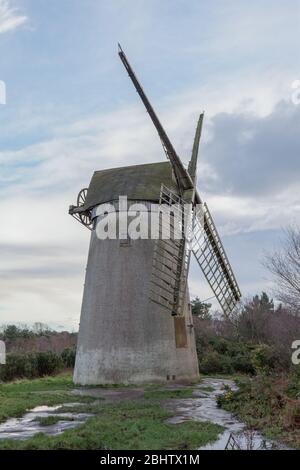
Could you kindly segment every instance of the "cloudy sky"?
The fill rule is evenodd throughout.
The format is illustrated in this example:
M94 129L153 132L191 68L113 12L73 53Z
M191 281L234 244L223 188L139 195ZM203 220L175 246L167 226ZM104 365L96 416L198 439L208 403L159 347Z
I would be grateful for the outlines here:
M201 144L198 178L198 190L210 207L244 295L248 296L270 287L270 280L261 265L262 253L278 246L282 228L288 224L300 222L300 197L299 188L300 166L300 91L292 86L300 77L300 2L296 0L211 0L47 0L0 0L0 79L7 84L7 104L0 106L0 212L0 323L41 321L53 325L77 330L90 233L68 216L68 206L76 201L78 190L87 186L93 171L116 166L161 161L165 158L158 138L117 56L117 41L121 43L183 161L187 163L190 156L194 131L199 112L205 109L205 125ZM197 268L193 264L190 279L191 293L205 299L211 294Z

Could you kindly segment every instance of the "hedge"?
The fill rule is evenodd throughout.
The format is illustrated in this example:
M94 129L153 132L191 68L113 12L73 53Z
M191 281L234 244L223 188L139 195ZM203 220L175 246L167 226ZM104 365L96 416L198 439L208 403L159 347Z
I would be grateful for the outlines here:
M75 361L75 349L67 348L60 354L51 351L43 352L37 352L25 354L11 353L7 354L6 359L6 365L0 365L0 381L7 382L19 378L36 378L54 374L66 368L74 367Z

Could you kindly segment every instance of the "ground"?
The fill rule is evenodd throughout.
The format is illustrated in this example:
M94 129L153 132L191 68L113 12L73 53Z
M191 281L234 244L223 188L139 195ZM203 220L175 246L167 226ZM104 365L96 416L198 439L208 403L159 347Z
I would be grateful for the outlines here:
M98 387L91 395L86 388L80 388L80 394L76 396L77 408L82 412L89 412L93 414L85 423L74 429L68 430L57 436L47 436L41 432L27 441L5 440L0 440L0 449L124 449L129 450L196 449L216 440L223 428L218 425L207 422L200 422L188 421L178 424L169 424L165 421L172 416L172 412L165 410L164 401L179 398L192 397L192 389L186 386L176 388L168 390L163 390L158 386L147 387L122 387L109 390L105 387ZM33 380L23 380L8 384L0 384L0 423L10 417L22 416L26 410L42 405L52 405L74 402L73 386L71 374L63 374L58 376ZM51 425L59 419L56 415L51 418L42 422L43 426ZM72 410L76 411L76 407L68 407L68 411ZM59 412L65 411L62 407Z

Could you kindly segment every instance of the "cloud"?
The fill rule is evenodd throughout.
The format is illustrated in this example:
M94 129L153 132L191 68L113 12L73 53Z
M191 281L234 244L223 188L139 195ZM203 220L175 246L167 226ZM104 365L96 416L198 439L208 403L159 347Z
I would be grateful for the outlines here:
M210 137L202 144L198 185L200 193L207 201L215 217L221 234L225 235L279 229L291 223L300 223L300 202L299 185L300 163L299 159L300 149L299 135L300 119L300 107L292 104L288 101L279 101L268 115L260 115L247 111L219 113L212 117L208 123Z
M0 0L0 34L3 33L14 30L23 24L28 20L27 16L20 14L16 8L12 7L10 0Z
M282 193L292 186L298 183L300 171L300 143L299 139L300 117L300 107L288 102L280 101L269 115L261 117L251 113L244 112L220 113L213 117L210 124L211 138L202 149L205 160L216 177L209 180L200 179L202 186L208 191L213 193L217 192L226 195L244 195L257 197Z

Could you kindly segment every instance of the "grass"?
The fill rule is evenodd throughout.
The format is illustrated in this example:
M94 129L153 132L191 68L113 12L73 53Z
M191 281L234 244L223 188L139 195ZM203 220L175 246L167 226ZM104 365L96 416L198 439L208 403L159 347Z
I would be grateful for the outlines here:
M158 406L156 402L145 401L123 402L116 405L109 405L101 404L93 405L94 417L90 418L80 427L67 431L57 436L47 436L41 432L27 441L20 441L6 440L0 441L0 449L24 449L28 450L41 449L88 449L131 450L157 450L180 449L195 449L217 439L219 433L223 430L221 426L206 422L187 422L175 425L165 423L166 419L173 414ZM82 411L86 412L84 406Z
M74 421L74 418L70 417L64 417L57 415L50 415L52 416L42 417L37 417L33 420L37 422L42 426L50 426L55 424L59 422L60 421Z
M69 393L73 386L72 379L70 374L62 374L57 376L31 380L21 380L14 382L0 385L0 423L11 417L20 417L29 409L42 405L53 406L58 404L77 401L83 402L92 401L93 399L89 397L75 397Z
M2 392L6 394L24 392L56 391L57 390L70 390L74 388L74 385L72 381L72 377L70 373L66 373L55 376L47 377L31 380L25 379L14 381L15 382L5 383L0 385L0 393Z
M116 404L108 404L98 399L71 395L70 391L73 387L72 380L70 374L65 374L54 377L32 380L23 380L8 384L0 385L0 420L4 420L9 417L23 415L27 410L36 406L45 405L49 406L64 403L81 402L81 404L63 407L56 411L55 415L39 419L40 424L47 426L54 424L61 420L60 412L80 412L94 414L87 421L76 428L67 430L58 436L48 436L42 432L27 440L0 440L0 449L85 449L156 450L183 449L195 449L216 440L223 427L207 422L199 422L189 421L178 424L168 424L164 421L173 415L161 406L158 400L192 397L192 388L188 388L176 390L161 390L154 387L145 387L145 398L135 401L126 401Z

